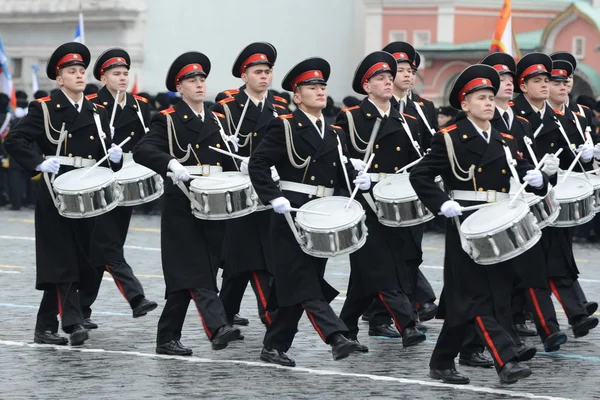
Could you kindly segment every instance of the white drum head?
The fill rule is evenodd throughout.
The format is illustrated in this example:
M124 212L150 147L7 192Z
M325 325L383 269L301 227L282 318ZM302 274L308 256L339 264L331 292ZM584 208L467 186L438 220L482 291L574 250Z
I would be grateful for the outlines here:
M303 227L313 230L334 230L352 225L364 215L364 211L360 203L355 200L352 201L347 209L345 208L350 198L339 196L333 196L313 200L303 205L300 209L329 214L328 216L298 212L296 215L296 222Z
M461 226L461 231L466 235L479 236L483 234L492 234L504 229L512 224L513 222L522 218L529 212L529 205L522 199L517 199L512 207L509 206L510 201L502 201L490 206L483 207L465 219Z
M388 177L376 184L373 189L373 195L377 200L388 201L395 201L416 199L417 196L410 183L408 174L397 174Z
M139 179L143 179L151 176L156 173L152 170L139 164L133 163L125 166L115 173L115 176L118 181L127 181Z
M570 175L565 182L562 182L562 177L558 176L558 184L554 187L555 197L560 202L576 201L591 196L593 193L593 186L587 179Z
M190 188L192 191L203 192L222 192L228 190L242 189L250 185L250 180L249 176L241 172L231 171L233 172L226 172L212 173L206 178L198 178L191 181Z
M99 188L114 179L114 175L113 171L105 167L98 167L96 168L84 177L82 177L91 167L89 168L81 168L70 171L56 178L53 186L57 190L64 192L76 192Z

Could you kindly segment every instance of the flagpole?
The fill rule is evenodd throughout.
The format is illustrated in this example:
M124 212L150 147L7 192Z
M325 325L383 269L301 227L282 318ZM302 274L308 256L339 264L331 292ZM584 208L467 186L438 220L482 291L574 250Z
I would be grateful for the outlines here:
M83 44L85 43L84 32L84 27L83 8L83 0L79 0L79 23L81 31L80 33L81 37L81 43Z

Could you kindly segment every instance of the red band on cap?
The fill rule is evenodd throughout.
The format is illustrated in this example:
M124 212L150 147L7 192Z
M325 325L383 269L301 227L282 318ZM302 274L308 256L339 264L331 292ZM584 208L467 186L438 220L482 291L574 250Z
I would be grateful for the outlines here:
M567 71L562 69L553 69L551 75L553 76L557 75L567 77Z
M182 68L176 76L175 80L175 84L178 84L181 78L182 77L187 74L191 72L197 71L205 73L204 72L202 66L199 64L195 63L193 64L189 64Z
M292 90L295 90L296 86L300 83L311 79L315 79L319 78L324 79L322 72L318 70L311 70L303 73L294 78L291 84Z
M124 63L127 67L127 63L125 59L121 57L113 57L103 63L100 69L100 74L102 75L107 68L115 64L120 63Z
M242 64L240 68L241 73L244 73L249 65L258 61L269 62L268 58L265 54L257 53L256 53L247 58Z
M58 72L62 65L63 65L68 62L75 61L80 61L83 65L83 59L80 54L73 53L69 53L61 58L57 63L56 66L56 73L59 73Z
M497 64L493 66L494 69L499 72L503 72L507 71L510 72L510 68L506 65L502 64Z
M526 77L530 74L537 71L541 71L548 72L544 65L542 64L535 64L525 69L521 75L519 80L519 84L523 84Z
M368 69L362 78L361 83L361 84L365 85L363 84L376 73L378 72L387 71L391 71L391 69L388 63L384 62L378 62Z
M472 89L478 86L483 86L485 85L492 86L492 82L488 79L484 78L476 78L467 83L462 89L459 94L459 102L463 101L467 93Z
M396 60L401 59L409 60L409 58L407 54L403 52L392 53L393 56Z

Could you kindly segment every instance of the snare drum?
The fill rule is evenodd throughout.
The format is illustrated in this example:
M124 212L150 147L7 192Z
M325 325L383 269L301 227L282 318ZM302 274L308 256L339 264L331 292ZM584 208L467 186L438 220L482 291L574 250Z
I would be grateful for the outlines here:
M432 220L434 216L419 199L412 187L410 183L408 174L392 175L377 183L373 189L373 194L377 208L378 218L381 224L391 227L406 227L418 225Z
M257 197L251 185L249 176L240 172L221 172L217 173L212 173L206 178L200 178L192 180L190 187L191 194L200 205L200 209L192 208L193 215L197 218L207 220L223 220L242 217L252 213L256 210L257 204Z
M300 246L305 253L315 257L326 258L351 253L361 248L366 242L367 236L366 217L364 209L359 202L353 200L347 210L348 197L332 196L311 200L299 209L319 212L329 214L329 216L320 215L298 212L295 220L301 239Z
M525 200L517 199L512 207L509 206L510 201L503 201L480 209L465 219L461 225L460 229L465 238L470 249L470 255L476 263L483 265L495 264L512 259L524 253L536 244L540 239L542 234L534 216Z
M53 189L57 196L57 208L60 215L69 218L77 219L94 217L108 212L117 207L122 196L121 186L117 183L114 173L110 169L103 167L98 167L82 178L89 168L76 169L65 173L57 177L53 185Z
M272 205L264 205L261 200L257 197L257 205L258 203L256 210L257 212L262 211L269 210L267 209L272 209ZM272 168L271 166L272 177L273 181L279 186L280 177L279 176L277 171L274 166Z
M135 163L125 165L122 169L115 173L116 180L123 187L123 199L119 205L122 206L134 206L154 201L162 195L164 190L163 178L150 169Z
M594 173L585 173L587 174L579 173L574 173L572 172L570 176L573 176L588 180L592 185L593 189L594 207L594 212L600 212L600 176Z
M594 192L592 183L583 177L579 176L569 176L565 182L562 182L562 176L559 175L558 180L559 182L554 189L556 198L560 205L560 210L559 215L553 225L557 227L572 227L584 224L593 218L596 211L594 207Z
M535 217L538 225L541 229L553 224L558 217L560 210L560 205L556 199L553 188L552 190L551 188L547 195L543 197L538 196L532 193L527 192L523 192L524 199L528 204L532 213ZM515 193L511 189L510 194L514 196Z

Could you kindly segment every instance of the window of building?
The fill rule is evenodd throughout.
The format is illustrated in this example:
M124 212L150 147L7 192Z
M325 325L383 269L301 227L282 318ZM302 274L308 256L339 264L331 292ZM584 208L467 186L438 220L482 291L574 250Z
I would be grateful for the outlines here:
M583 36L575 36L577 37L573 37L573 43L572 54L573 54L575 58L584 58L585 54L585 37Z
M12 75L13 78L17 79L21 78L22 74L22 58L14 58L10 59L11 64L10 67L10 71Z
M415 48L418 49L419 47L427 45L431 43L431 31L429 30L416 30L414 31L413 32L413 39L412 43Z
M389 42L393 42L400 41L406 42L407 40L407 31L405 30L393 30L389 32Z

